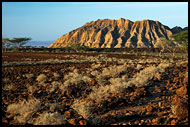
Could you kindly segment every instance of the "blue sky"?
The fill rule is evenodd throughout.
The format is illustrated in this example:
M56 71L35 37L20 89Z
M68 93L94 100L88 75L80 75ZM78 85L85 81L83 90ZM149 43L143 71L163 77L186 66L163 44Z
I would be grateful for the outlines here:
M188 26L188 2L2 2L2 33L3 37L13 38L14 37L31 37L33 41L54 41L64 34L69 32L84 25L86 22L95 21L98 19L117 19L121 18L128 19L132 21L137 21L145 19L156 20L160 21L161 23L170 27L179 26L183 28Z

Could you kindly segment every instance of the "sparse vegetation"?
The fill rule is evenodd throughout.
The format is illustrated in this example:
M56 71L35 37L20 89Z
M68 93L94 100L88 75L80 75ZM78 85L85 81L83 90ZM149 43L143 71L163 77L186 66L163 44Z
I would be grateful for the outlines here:
M175 107L170 105L172 100L170 98L176 93L176 89L188 86L188 57L172 57L171 55L158 57L158 55L148 55L144 56L132 54L98 53L91 54L69 53L53 57L48 55L42 59L26 57L21 60L27 60L24 64L19 61L11 61L15 63L10 65L10 62L5 63L3 67L2 76L3 81L2 88L2 110L6 112L3 115L3 123L5 123L4 119L9 120L7 124L22 124L45 125L103 125L118 124L118 122L135 125L142 124L153 124L154 118L150 117L152 115L159 119L163 119L162 124L170 125L171 121L166 118L170 117L175 120L177 118L170 116L175 114ZM187 101L187 96L180 93L180 97ZM179 123L185 123L186 117L185 115L182 120L178 120ZM146 123L141 121L145 119ZM125 122L121 120L125 118ZM10 58L3 56L3 58Z

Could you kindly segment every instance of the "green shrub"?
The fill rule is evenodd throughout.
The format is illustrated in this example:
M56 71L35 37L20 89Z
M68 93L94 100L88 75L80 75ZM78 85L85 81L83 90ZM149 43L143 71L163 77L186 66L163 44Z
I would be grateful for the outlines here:
M89 49L85 46L84 45L80 45L80 44L75 42L71 42L71 44L70 42L67 48L67 50L73 51L76 52L82 51L86 51Z

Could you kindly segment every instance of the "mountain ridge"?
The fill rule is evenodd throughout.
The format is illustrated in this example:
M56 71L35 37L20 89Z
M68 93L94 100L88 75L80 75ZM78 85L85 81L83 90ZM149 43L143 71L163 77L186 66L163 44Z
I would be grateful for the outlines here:
M154 47L155 43L159 40L160 37L163 37L167 39L172 39L169 37L173 34L183 31L184 30L180 27L175 27L171 29L168 26L164 25L158 21L157 21L146 19L140 21L136 21L134 22L127 19L121 18L117 20L103 19L98 19L98 20L85 23L84 25L63 35L54 42L47 48L57 48L66 47L68 46L70 42L76 42L89 47L92 48L117 48L132 47L136 48L143 47Z

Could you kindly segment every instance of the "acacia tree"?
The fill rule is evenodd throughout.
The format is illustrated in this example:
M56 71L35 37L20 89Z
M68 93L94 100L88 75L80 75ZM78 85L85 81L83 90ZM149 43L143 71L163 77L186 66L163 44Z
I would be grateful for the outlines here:
M23 47L23 45L24 45L30 40L32 39L30 38L25 38L27 37L23 38L14 38L10 40L9 38L9 42L12 47L17 49Z
M9 39L7 38L2 37L2 52L5 51L6 53L6 45Z

